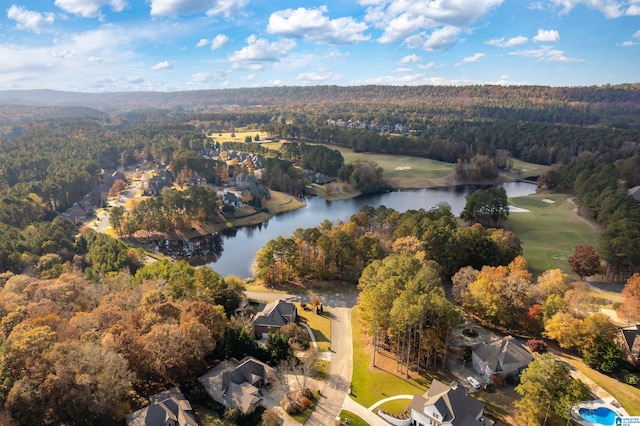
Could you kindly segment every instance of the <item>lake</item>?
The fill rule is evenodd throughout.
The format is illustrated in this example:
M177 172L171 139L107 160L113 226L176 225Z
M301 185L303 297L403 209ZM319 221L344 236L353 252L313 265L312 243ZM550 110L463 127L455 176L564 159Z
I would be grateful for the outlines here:
M465 205L466 194L480 187L471 185L411 190L401 190L392 192L366 195L347 200L331 202L319 197L309 197L305 199L306 207L296 210L279 214L262 224L235 229L222 236L222 251L215 261L206 264L223 276L231 274L243 279L253 277L252 266L256 253L270 240L279 236L288 237L298 228L308 228L318 226L323 220L327 219L334 223L347 220L362 207L366 205L374 207L384 205L397 211L402 212L413 209L427 209L440 203L450 204L453 215L459 216ZM535 193L536 184L521 182L508 182L501 185L505 188L508 197L522 196Z

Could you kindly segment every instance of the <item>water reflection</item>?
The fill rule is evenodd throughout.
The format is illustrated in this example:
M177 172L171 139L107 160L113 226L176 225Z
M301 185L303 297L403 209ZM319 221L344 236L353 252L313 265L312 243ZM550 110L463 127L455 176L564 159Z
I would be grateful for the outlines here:
M216 259L208 263L214 270L224 276L231 274L244 279L252 276L252 265L256 253L271 239L281 236L290 236L298 228L308 228L318 226L323 220L327 219L334 223L347 220L362 207L366 205L377 207L383 205L401 212L413 209L428 209L441 203L448 203L454 215L458 216L464 207L466 195L472 191L487 186L469 185L412 190L404 190L363 196L348 200L331 202L317 197L308 197L305 201L308 205L304 208L280 214L264 223L232 230L225 230L222 234L222 241L223 252L218 255ZM509 197L521 196L535 193L536 185L523 182L510 182L503 185Z

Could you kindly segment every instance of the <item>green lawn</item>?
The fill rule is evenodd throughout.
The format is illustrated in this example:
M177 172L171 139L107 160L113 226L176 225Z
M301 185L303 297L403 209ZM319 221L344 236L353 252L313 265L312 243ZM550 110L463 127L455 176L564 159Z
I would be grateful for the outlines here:
M573 205L567 201L567 195L535 195L511 198L510 203L515 206L529 210L529 213L511 213L506 224L507 229L513 231L521 240L525 258L529 261L529 266L534 275L539 275L547 270L559 268L568 273L573 278L578 278L571 270L567 260L573 253L576 246L583 244L598 245L598 235L594 229L573 213ZM553 203L542 201L544 200L553 201Z
M331 315L327 307L323 305L323 314L316 314L315 311L310 304L307 304L307 310L302 308L299 302L295 304L298 310L298 315L301 319L304 322L311 328L317 343L319 351L324 352L329 350L331 335Z
M569 363L615 398L626 411L632 416L640 416L640 389L624 383L590 368L580 361L566 359Z
M349 423L343 422L340 424L343 425L347 424L351 426L368 426L369 424L357 415L349 411L343 410L342 410L339 415L341 419L345 420L345 418L348 422Z
M365 337L362 332L358 308L356 307L352 312L351 316L352 320L353 345L353 372L351 388L352 391L351 396L355 401L365 407L369 407L379 400L392 396L403 394L417 394L421 395L425 393L431 380L431 377L425 377L419 381L411 380L405 380L394 375L376 368L377 369L369 370L370 360L370 356L365 350Z
M384 178L391 178L395 177L406 178L419 177L434 178L442 178L448 175L455 170L455 164L442 162L420 157L393 155L370 153L356 153L350 149L333 146L328 146L341 152L347 164L357 160L366 160L376 162L384 171Z
M399 415L403 414L408 407L411 402L411 399L401 399L397 400L388 401L377 407L391 414L395 415Z

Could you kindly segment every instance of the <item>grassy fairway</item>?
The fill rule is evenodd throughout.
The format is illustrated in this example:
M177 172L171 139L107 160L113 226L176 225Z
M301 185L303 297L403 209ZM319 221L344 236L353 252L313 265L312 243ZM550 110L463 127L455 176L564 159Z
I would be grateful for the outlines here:
M559 268L568 273L574 278L578 278L571 270L567 260L573 253L576 245L587 244L598 246L598 235L594 229L573 213L573 206L564 195L532 195L534 196L518 197L510 199L511 205L531 211L527 213L513 213L509 215L506 226L518 236L522 242L524 254L534 275L539 275L547 270Z
M388 178L399 177L403 178L412 177L443 178L456 169L454 164L447 163L419 157L370 153L356 153L350 149L340 147L330 146L330 148L336 149L342 153L346 163L350 163L357 160L366 160L376 162L384 171L384 176Z
M403 394L417 394L422 395L427 389L427 383L431 383L431 377L427 377L419 382L415 380L405 380L394 375L377 368L369 369L370 357L366 350L365 337L362 332L362 327L360 321L358 308L356 307L352 312L353 354L353 373L351 386L352 392L351 397L357 402L365 407L369 407L379 400L392 396Z
M539 165L525 162L517 159L512 159L513 164L512 171L505 174L514 179L521 179L532 176L539 176L545 173L551 166Z

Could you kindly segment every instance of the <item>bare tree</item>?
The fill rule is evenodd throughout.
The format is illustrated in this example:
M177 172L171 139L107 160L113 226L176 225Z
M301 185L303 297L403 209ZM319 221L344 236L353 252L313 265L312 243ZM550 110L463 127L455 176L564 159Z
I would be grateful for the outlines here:
M292 375L295 379L298 386L301 391L307 388L307 380L316 370L316 363L319 358L319 352L314 347L296 356L292 356L282 361L277 369L286 375Z

